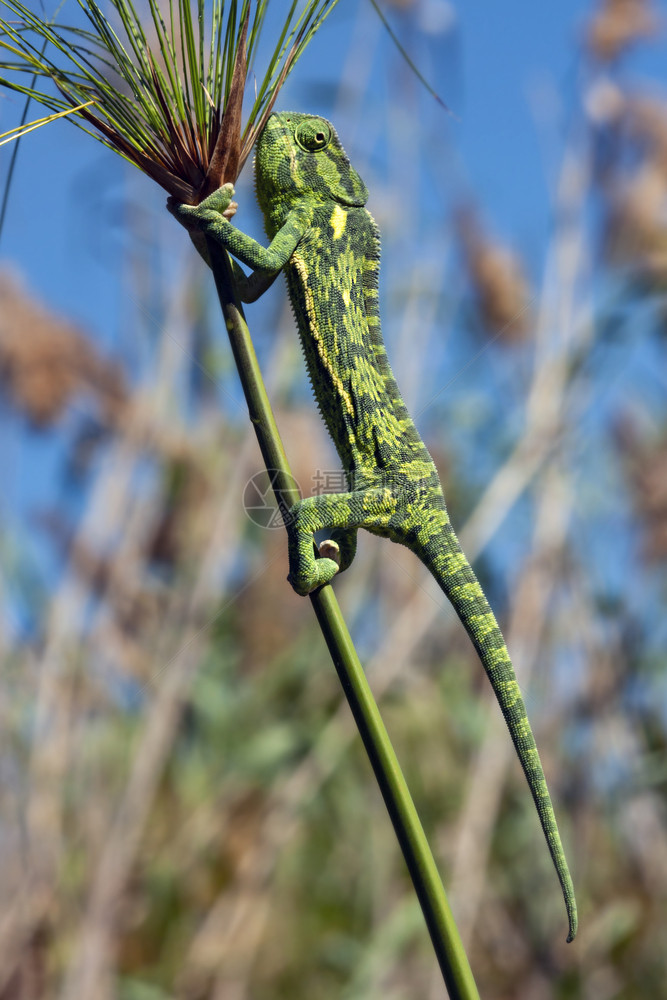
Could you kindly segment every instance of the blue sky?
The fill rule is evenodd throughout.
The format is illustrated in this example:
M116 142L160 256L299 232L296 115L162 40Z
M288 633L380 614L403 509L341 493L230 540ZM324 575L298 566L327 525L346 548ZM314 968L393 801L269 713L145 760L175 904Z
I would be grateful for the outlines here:
M557 4L538 4L524 0L510 0L502 4L470 0L448 5L444 0L421 0L416 9L451 7L454 12L454 30L442 35L411 32L404 41L459 119L444 121L436 108L418 141L427 142L429 127L448 129L458 163L453 168L477 195L498 234L529 250L540 244L549 215L549 173L554 167L554 150L570 113L578 70L574 43L592 6L581 0L564 0ZM122 202L130 168L64 121L31 134L23 142L5 230L0 241L0 260L19 269L32 289L49 303L88 324L102 341L112 346L119 332L114 330L124 223ZM319 94L336 84L340 71L340 51L346 51L353 33L375 17L367 0L342 0L306 55L283 95L283 105L320 106ZM367 97L371 105L388 86L387 73L396 72L397 56L388 37L377 50ZM655 79L665 77L663 50L657 46L643 46L635 67ZM0 129L14 126L22 109L18 96L4 93L0 99ZM141 204L159 212L163 198L150 182L132 177L132 190L142 187ZM10 147L0 147L0 180L5 176ZM363 155L363 133L355 133L356 156ZM443 196L451 175L452 165L443 165ZM402 32L406 21L389 10L395 28ZM358 10L370 8L363 19Z
M416 30L403 36L418 63L459 118L442 122L460 159L459 171L490 213L493 226L512 241L533 243L542 236L549 209L549 171L554 168L553 147L570 113L578 70L575 43L592 5L582 0L562 0L557 4L541 4L523 0L509 0L502 4L481 0L465 0L451 4L443 0L422 0L414 5L425 24L429 8L452 9L454 30L433 36ZM103 315L113 316L114 244L99 231L123 225L113 209L113 194L123 183L121 162L65 122L34 132L23 142L6 225L0 244L0 259L12 262L27 276L30 286L52 304L93 324L104 341L115 339ZM341 53L346 51L354 32L375 18L367 0L342 0L310 48L284 93L283 104L318 105L323 90L334 87L340 73ZM384 38L375 57L368 97L387 87L387 73L396 71L397 58L389 38ZM634 67L652 78L666 78L661 46L643 46ZM14 126L22 109L19 96L4 93L0 99L0 129ZM160 207L161 197L146 180L144 203ZM0 147L0 179L4 178L10 148ZM406 20L388 10L397 32L405 31ZM68 0L60 17L64 20L74 0ZM362 147L364 135L355 135L356 146Z
M493 3L488 0L422 0L414 5L418 28L391 9L387 13L417 63L457 116L450 119L424 92L417 101L419 112L410 133L429 168L424 175L410 172L415 150L404 149L398 161L387 135L406 128L405 109L396 97L404 88L420 89L379 24L368 0L342 0L293 75L281 99L281 106L329 113L343 68L349 93L336 96L338 130L354 162L368 164L363 173L371 188L371 202L388 218L385 239L409 256L412 245L429 243L435 257L447 252L446 209L456 193L472 191L492 232L525 254L535 279L539 280L552 210L550 193L564 132L573 118L580 71L576 43L592 5L581 0L542 4L521 0ZM164 209L165 196L152 182L65 121L33 133L22 142L5 229L0 240L0 265L14 268L37 299L79 323L108 352L124 359L135 378L148 357L151 322L142 330L135 329L128 289L128 270L142 261L141 232L151 234L145 245L160 256L163 273L179 268L193 251ZM54 494L54 471L61 458L57 444L7 418L0 433L0 461L14 473L4 494L4 509L19 517ZM664 47L647 45L629 62L634 75L665 81ZM401 177L406 172L405 203L388 211L382 207L383 176ZM4 93L0 97L0 132L18 123L23 101ZM238 221L259 237L261 231L257 213L249 207L249 188ZM9 146L0 147L0 183L8 166ZM434 18L449 23L448 31L428 33ZM409 235L401 246L401 226ZM61 19L74 4L68 0Z

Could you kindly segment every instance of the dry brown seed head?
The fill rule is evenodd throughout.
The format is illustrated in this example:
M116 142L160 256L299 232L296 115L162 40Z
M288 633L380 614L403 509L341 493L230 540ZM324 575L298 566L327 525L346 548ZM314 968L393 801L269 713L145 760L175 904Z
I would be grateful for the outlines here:
M596 13L589 22L586 34L586 45L590 53L597 59L604 62L613 61L631 45L641 40L653 37L659 32L659 21L652 8L651 0L602 0Z

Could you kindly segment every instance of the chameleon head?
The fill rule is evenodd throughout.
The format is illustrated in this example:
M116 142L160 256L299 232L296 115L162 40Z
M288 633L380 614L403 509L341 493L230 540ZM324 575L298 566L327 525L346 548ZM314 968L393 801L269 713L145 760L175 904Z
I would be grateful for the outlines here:
M271 114L258 140L255 163L258 198L263 211L267 214L275 210L277 204L290 205L310 195L325 200L332 200L348 206L364 206L368 196L367 188L351 164L332 125L326 119L302 113L281 112Z

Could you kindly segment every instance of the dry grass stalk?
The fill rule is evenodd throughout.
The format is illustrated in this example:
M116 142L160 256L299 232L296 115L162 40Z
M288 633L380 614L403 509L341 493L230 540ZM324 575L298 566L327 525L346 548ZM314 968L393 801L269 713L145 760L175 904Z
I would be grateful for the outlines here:
M573 491L554 449L568 422L566 400L572 388L572 357L583 355L590 346L590 325L579 320L586 288L580 289L579 278L587 270L587 243L583 209L590 191L591 175L587 158L572 139L565 153L558 186L558 208L562 223L554 236L551 267L547 269L537 327L535 370L526 409L526 424L523 437L489 489L491 495L494 484L508 478L505 488L511 498L512 479L523 469L537 471L546 458L550 458L540 478L533 547L534 557L526 566L513 606L507 639L520 683L526 685L536 664L547 622L549 606L557 581L553 559L566 546ZM454 897L460 901L463 941L470 942L481 909L491 841L502 799L502 793L511 762L504 740L499 739L503 725L491 703L484 726L485 737L466 783L467 793L457 836L452 882ZM482 501L468 523L472 531L494 531L500 525L495 510ZM559 331L558 353L554 353L553 328ZM464 546L469 544L462 532Z
M609 62L616 59L635 43L654 36L659 29L659 21L653 10L651 0L602 0L596 13L589 22L586 37L586 45L590 53L597 59L603 62Z
M530 330L531 316L529 308L530 290L521 261L515 253L483 233L478 221L470 211L461 211L457 218L457 230L469 279L476 301L479 317L486 328L506 342L522 340Z
M127 401L127 391L121 369L117 364L98 355L88 338L69 321L58 317L32 300L15 280L6 274L0 274L0 377L14 403L36 426L45 427L55 422L74 398L84 393L93 397L98 405L102 420L111 426L117 422Z
M616 440L624 460L636 510L643 529L643 555L650 562L656 562L667 558L667 440L643 441L636 427L627 419L618 424L616 431Z
M607 198L607 216L605 230L605 248L610 262L629 266L634 274L646 277L650 282L663 281L667 275L667 225L665 221L667 209L667 104L652 97L624 95L622 112L615 115L609 125L614 141L613 159L602 166Z
M656 161L663 170L667 173L667 102L662 99L642 94L629 93L625 99L625 112L624 116L625 126L629 139L645 150L648 156Z
M667 228L662 220L667 206L667 179L661 167L655 161L647 160L636 171L631 178L618 186L610 206L610 212L607 222L605 241L609 258L613 263L628 265L635 274L643 275L653 281L663 281L667 275Z

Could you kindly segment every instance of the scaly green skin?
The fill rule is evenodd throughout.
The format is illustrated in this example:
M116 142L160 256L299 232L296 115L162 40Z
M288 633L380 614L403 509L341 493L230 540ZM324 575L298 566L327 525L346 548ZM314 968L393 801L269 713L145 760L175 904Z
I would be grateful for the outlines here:
M188 229L214 238L253 272L249 278L235 265L241 298L252 302L284 269L315 397L346 472L349 492L305 498L293 506L288 520L289 580L296 592L304 595L329 581L353 561L358 527L408 546L429 569L456 610L478 652L503 713L532 794L563 891L569 919L569 942L577 931L577 915L575 897L540 759L505 642L492 612L450 524L437 470L409 415L389 365L381 333L378 305L379 231L365 207L368 191L349 161L330 123L323 119L296 113L272 114L259 140L256 155L257 192L271 244L266 248L238 230L221 215L231 201L233 187L226 185L195 208L172 203L169 208ZM325 528L332 529L332 540L320 546L320 559L314 555L313 533Z

